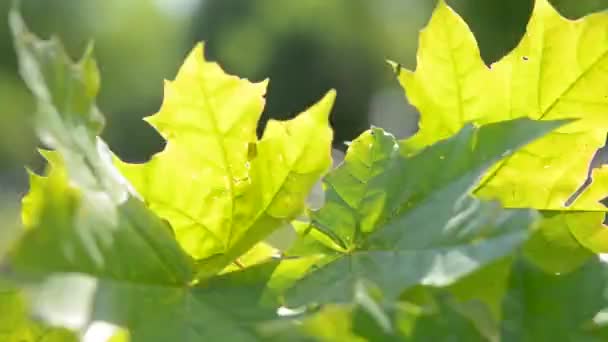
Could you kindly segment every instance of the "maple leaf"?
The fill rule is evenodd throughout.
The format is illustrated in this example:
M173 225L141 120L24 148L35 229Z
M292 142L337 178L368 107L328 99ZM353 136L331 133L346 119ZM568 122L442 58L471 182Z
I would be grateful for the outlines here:
M468 122L482 124L524 117L540 120L572 118L577 120L558 129L507 158L487 173L475 193L482 198L498 198L505 207L565 211L586 211L589 218L584 221L596 220L594 225L574 224L571 230L584 245L596 251L608 250L608 239L601 224L606 207L599 202L608 194L607 167L590 172L589 164L597 149L605 145L608 122L608 89L604 80L608 66L608 13L597 13L575 21L564 18L545 0L537 0L526 32L518 46L502 59L488 67L483 63L474 37L465 22L441 0L429 24L421 33L416 72L400 69L398 77L410 100L421 112L420 130L406 142L408 149L415 150L451 135ZM594 180L585 192L581 186L590 182ZM572 223L573 218L562 217Z
M194 49L181 67L175 80L165 84L165 98L159 113L147 119L167 140L167 147L145 164L128 164L117 162L118 167L131 182L150 208L170 223L180 244L196 259L209 259L203 263L207 273L214 272L230 263L279 226L297 216L304 208L304 201L313 185L331 164L331 146L332 132L328 124L328 116L336 94L332 90L321 101L290 121L269 121L261 139L256 138L256 127L263 108L267 81L255 83L224 73L218 64L204 60L204 48L202 44Z
M492 164L563 123L554 121L536 122L525 118L476 128L467 125L454 137L432 145L412 156L404 156L396 139L379 128L374 128L353 141L342 164L325 178L326 202L321 209L311 212L310 232L319 232L334 244L318 240L338 252L323 259L319 269L311 271L288 291L287 297L289 305L300 305L313 301L323 302L348 301L353 298L353 290L356 284L370 282L381 289L388 298L394 299L407 288L421 284L445 286L489 263L510 253L527 239L528 228L534 223L535 213L528 210L504 210L495 202L479 201L469 195L479 178Z

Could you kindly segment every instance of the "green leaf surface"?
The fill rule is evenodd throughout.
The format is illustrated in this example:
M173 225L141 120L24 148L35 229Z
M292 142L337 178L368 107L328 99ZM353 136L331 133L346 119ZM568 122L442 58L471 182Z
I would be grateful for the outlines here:
M400 337L405 340L420 341L563 341L603 341L604 325L603 311L606 306L606 265L594 258L573 272L566 274L548 274L520 257L512 266L511 260L506 259L483 268L446 289L422 289L435 300L431 310L423 310L417 316L412 330ZM498 307L499 313L487 312L480 304L491 304L492 311ZM415 298L409 293L399 299L403 301L409 301Z
M394 298L406 288L420 284L440 286L448 285L484 265L510 253L526 239L529 227L537 215L527 210L504 211L495 202L483 202L470 197L470 192L482 174L496 161L511 154L518 148L562 124L558 122L534 122L525 118L498 124L491 124L478 129L467 125L457 136L436 144L411 157L401 155L397 141L379 128L374 128L355 141L347 153L345 163L328 175L327 187L329 192L325 206L312 215L311 229L326 232L343 248L342 255L320 269L310 273L288 292L288 304L299 305L312 301L324 302L347 301L353 298L354 284L363 281L372 281L390 298ZM395 155L388 153L378 153L378 169L368 173L380 176L369 178L368 191L357 190L362 181L358 171L364 170L368 156L380 149L387 151L397 150ZM365 236L365 232L372 232L366 238L347 240L353 236ZM351 205L367 201L366 207ZM365 226L360 222L374 222L373 226ZM342 229L349 226L354 227L354 232ZM321 223L319 218L332 218ZM323 215L326 210L331 211L331 215Z
M68 324L73 317L84 317L92 322L98 321L111 323L128 329L130 341L196 341L224 339L228 341L264 341L264 335L257 325L276 319L276 307L261 305L266 283L276 267L275 263L251 267L246 270L215 277L204 283L190 286L180 286L148 284L141 282L118 281L99 277L93 275L55 274L37 288L34 298L35 304L34 309L47 320Z
M432 310L405 300L389 305L378 302L374 304L381 316L372 313L359 299L356 304L348 305L328 305L320 311L302 322L302 327L319 341L356 341L383 342L406 341L486 341L473 324L447 301L437 301Z
M194 272L194 265L191 259L182 251L173 238L168 227L158 218L151 213L136 198L128 198L122 203L117 203L111 200L106 192L92 190L77 185L68 175L63 161L57 152L44 152L51 166L46 177L31 174L33 191L24 198L24 215L30 225L28 230L18 242L9 256L11 266L33 275L43 275L55 272L78 272L121 281L133 281L154 284L164 284L183 285L190 281Z
M416 320L416 324L412 332L402 341L437 341L441 342L456 341L486 341L471 321L468 320L451 306L446 303L439 303L436 313L429 315L423 315Z
M450 295L446 301L448 305L473 323L481 335L482 335L489 341L497 341L499 336L499 327L502 320L502 301L508 288L508 280L510 276L512 265L513 257L508 257L488 265L460 280L448 288L446 292Z
M302 329L306 331L311 335L315 337L317 341L330 342L366 342L365 338L356 335L353 331L353 326L352 315L353 307L349 305L328 305L315 315L304 321Z
M512 272L507 295L503 304L502 341L602 341L602 338L594 338L593 325L593 320L597 313L606 306L605 292L607 287L608 274L606 265L595 258L576 270L564 275L547 274L527 262L520 262L516 264Z
M565 215L552 211L541 213L543 218L538 228L526 243L523 248L523 253L528 261L550 274L561 273L567 273L577 269L595 255L582 245L573 233L580 226L586 226L593 227L595 220L585 213L574 213Z
M165 98L159 113L147 119L167 140L167 147L145 164L128 164L119 162L118 166L152 210L170 223L180 244L197 260L209 259L203 262L207 274L226 266L282 224L296 217L304 208L304 202L312 186L331 164L331 146L332 132L328 124L328 117L336 94L332 90L319 102L292 120L283 122L270 120L260 141L256 136L256 127L263 108L267 81L255 83L224 73L219 65L205 60L203 46L199 45L190 54L179 71L175 80L165 84Z
M403 293L399 298L399 302L392 304L384 304L384 312L391 317L394 326L392 334L382 334L382 330L370 328L368 322L365 329L354 329L363 330L362 335L369 336L369 341L499 341L502 312L502 301L506 292L511 269L512 258L508 257L487 265L472 273L460 279L452 285L446 288L435 288L424 286L418 286Z
M310 216L314 226L332 238L342 249L346 249L350 246L358 244L378 227L378 222L386 219L391 209L389 204L399 193L399 189L391 188L390 184L394 181L396 166L400 161L399 147L393 136L378 128L374 128L361 136L351 143L343 164L325 177L323 182L326 190L325 203L321 210L312 211Z

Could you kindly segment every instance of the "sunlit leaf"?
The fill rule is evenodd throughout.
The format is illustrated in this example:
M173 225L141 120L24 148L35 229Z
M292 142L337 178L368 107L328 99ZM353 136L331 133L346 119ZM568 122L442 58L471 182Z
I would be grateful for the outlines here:
M180 244L196 259L206 259L204 273L211 273L227 265L282 224L294 218L303 210L306 197L314 184L331 163L330 157L332 132L328 125L328 116L336 94L332 91L318 103L292 120L283 122L270 120L260 141L256 136L256 128L263 108L266 82L254 83L225 73L218 64L206 61L204 57L203 46L199 45L189 55L174 81L166 82L165 98L159 113L147 119L167 140L167 147L145 164L132 164L118 163L120 169L133 184L150 208L170 223Z
M537 0L526 32L517 48L489 67L483 63L474 36L464 21L441 0L429 24L421 33L416 72L400 69L399 79L409 99L421 112L420 131L405 143L409 149L415 150L451 135L470 121L479 124L502 121L520 117L527 117L538 120L573 118L577 120L560 128L505 159L488 173L476 193L483 198L499 198L505 207L551 210L575 210L588 212L578 225L594 220L594 225L586 229L587 234L591 231L601 242L582 240L583 245L596 251L608 250L608 238L601 225L605 208L600 202L608 193L603 169L590 173L588 168L596 150L605 144L608 122L608 101L605 78L608 65L608 13L597 13L575 21L564 18L545 0ZM564 221L572 222L574 218L562 217ZM591 181L591 175L594 181L589 188L585 188Z
M409 146L418 148L453 134L468 122L486 123L524 117L540 120L575 118L579 120L560 128L508 158L490 176L479 191L480 195L499 196L507 206L532 207L547 209L565 209L564 203L586 178L588 165L595 150L604 145L608 122L604 114L608 107L608 100L605 95L605 69L608 62L608 14L601 12L576 21L565 19L545 0L538 0L524 36L518 47L490 67L486 66L480 57L475 39L465 22L441 0L429 24L421 35L416 72L401 70L399 79L406 91L408 98L421 112L420 131L408 142ZM575 203L572 208L604 210L598 202L602 197Z
M574 213L566 215L562 215L557 212L544 212L542 221L538 230L532 235L523 248L523 253L530 262L550 274L561 273L567 273L576 269L595 255L582 245L577 239L583 239L583 237L574 235L573 232L579 230L579 226L585 226L592 227L595 223L595 219L585 213Z

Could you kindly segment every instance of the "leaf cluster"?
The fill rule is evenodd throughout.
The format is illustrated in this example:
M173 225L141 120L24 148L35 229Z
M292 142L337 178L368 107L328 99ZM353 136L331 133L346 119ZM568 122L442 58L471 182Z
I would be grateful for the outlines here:
M166 82L161 110L146 119L166 140L166 148L144 163L134 164L117 158L99 136L105 120L94 102L101 82L91 46L77 62L70 60L58 39L42 40L30 33L16 10L9 16L22 77L38 103L34 120L48 166L43 176L30 171L30 190L22 202L23 233L2 257L0 297L0 336L7 341L72 341L103 333L108 341L443 341L604 341L607 337L608 267L600 255L608 251L604 198L608 193L608 168L602 166L600 148L604 145L608 126L608 13L597 13L576 21L564 19L546 0L537 0L525 36L513 51L489 67L482 62L476 41L464 21L441 0L426 28L421 32L417 69L411 72L390 61L411 103L421 112L420 129L412 138L400 140L381 128L373 127L351 142L343 161L332 169L332 132L328 120L336 94L333 90L291 120L269 122L260 138L256 133L268 81L256 83L225 73L218 64L205 59L202 42L189 54L174 80ZM321 178L325 202L316 209L307 204L307 197ZM297 235L293 244L278 246L270 235L294 229Z

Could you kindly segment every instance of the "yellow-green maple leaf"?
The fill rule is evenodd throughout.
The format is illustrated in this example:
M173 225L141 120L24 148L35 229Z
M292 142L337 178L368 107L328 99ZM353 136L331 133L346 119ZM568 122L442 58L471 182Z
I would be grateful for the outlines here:
M413 151L452 135L469 121L481 124L523 117L541 120L572 118L577 120L560 128L505 159L485 176L476 194L485 198L498 198L507 207L528 207L544 210L564 210L587 211L598 221L595 227L579 227L585 232L573 232L585 241L596 233L606 208L598 202L608 194L608 173L604 169L594 173L594 184L570 206L565 204L587 178L588 166L596 150L604 145L608 126L608 13L597 13L575 21L564 18L545 0L537 0L525 34L517 47L502 59L488 67L482 61L475 38L464 21L442 0L438 5L429 24L421 33L416 72L398 68L399 79L409 99L421 112L420 130L405 143ZM605 243L586 241L596 249L604 249Z
M201 43L188 55L175 80L165 83L165 98L159 113L147 119L167 141L166 149L144 164L127 164L119 162L119 167L151 209L170 222L181 245L196 259L219 258L215 267L224 266L246 251L282 223L295 217L304 208L304 201L312 186L331 164L330 156L332 133L327 120L335 97L333 90L319 102L292 120L283 122L269 120L262 138L257 140L256 127L263 109L267 82L253 83L225 73L217 63L204 60L204 48Z

